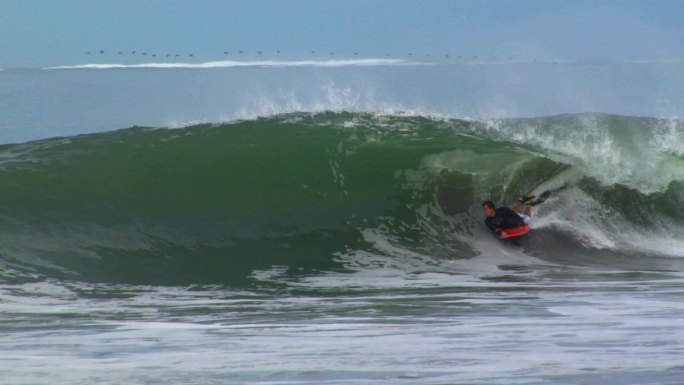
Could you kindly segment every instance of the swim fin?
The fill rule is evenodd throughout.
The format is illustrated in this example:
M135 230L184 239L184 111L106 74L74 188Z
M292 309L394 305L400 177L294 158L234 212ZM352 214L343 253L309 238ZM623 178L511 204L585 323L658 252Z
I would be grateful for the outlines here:
M523 203L530 201L530 200L535 198L535 194L534 196L532 193L528 193L518 198L518 202L519 201Z
M530 203L531 206L535 206L545 202L550 196L551 195L551 191L546 191L542 193L537 200Z

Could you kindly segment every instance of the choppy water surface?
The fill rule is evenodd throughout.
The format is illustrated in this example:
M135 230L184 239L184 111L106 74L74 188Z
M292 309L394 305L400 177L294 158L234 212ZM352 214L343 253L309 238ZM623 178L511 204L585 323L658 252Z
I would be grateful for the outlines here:
M341 383L511 384L678 384L684 379L681 363L683 334L681 298L684 294L682 273L641 273L575 268L528 260L526 265L496 265L474 277L445 261L442 272L364 271L342 275L289 279L284 289L234 291L216 287L156 287L45 282L2 286L3 318L3 382L9 384L48 383L238 383ZM483 266L496 261L483 256L470 262ZM378 287L389 280L395 287Z

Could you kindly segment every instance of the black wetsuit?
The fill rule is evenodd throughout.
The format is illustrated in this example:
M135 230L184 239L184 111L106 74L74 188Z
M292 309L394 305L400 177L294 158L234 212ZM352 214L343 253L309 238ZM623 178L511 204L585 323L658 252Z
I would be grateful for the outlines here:
M524 220L513 210L507 207L500 207L495 209L496 213L495 217L487 218L485 220L485 224L493 231L497 231L497 229L507 229L520 226L525 225Z

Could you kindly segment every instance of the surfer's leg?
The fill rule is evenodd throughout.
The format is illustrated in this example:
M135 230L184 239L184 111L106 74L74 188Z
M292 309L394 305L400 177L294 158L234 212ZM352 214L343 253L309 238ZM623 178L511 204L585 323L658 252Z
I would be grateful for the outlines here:
M535 198L535 195L531 194L532 193L528 193L518 198L515 203L513 209L516 213L520 213L521 211L521 205L525 203L525 215L529 215L530 210L530 203L531 199Z
M529 202L525 204L524 210L524 214L530 217L531 217L532 213L532 206Z

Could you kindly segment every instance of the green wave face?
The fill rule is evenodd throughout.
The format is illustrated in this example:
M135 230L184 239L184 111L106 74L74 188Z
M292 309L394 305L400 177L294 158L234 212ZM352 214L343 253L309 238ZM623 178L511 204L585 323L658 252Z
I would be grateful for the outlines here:
M91 281L161 284L219 283L233 285L250 285L255 271L281 265L295 275L348 267L340 256L358 252L392 254L387 245L438 260L446 258L471 258L481 253L477 242L492 236L483 227L480 203L488 198L505 205L522 193L555 180L562 189L539 209L539 221L535 233L538 250L549 253L558 247L543 242L561 234L574 250L629 250L639 247L611 238L612 226L637 232L646 229L670 240L684 221L683 133L680 123L593 114L486 122L347 113L295 114L216 125L201 125L178 129L134 128L104 133L46 140L0 147L0 226L4 239L0 247L6 280L18 275L34 274ZM574 216L566 210L572 205L586 208L584 216ZM672 255L656 247L647 252Z

